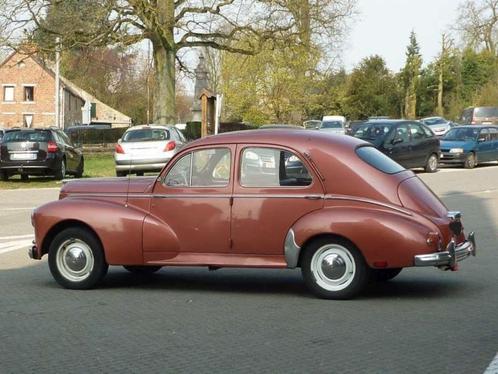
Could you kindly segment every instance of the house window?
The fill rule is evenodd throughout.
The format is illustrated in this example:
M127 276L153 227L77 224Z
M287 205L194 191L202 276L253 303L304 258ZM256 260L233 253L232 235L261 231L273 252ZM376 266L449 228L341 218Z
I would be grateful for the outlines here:
M34 100L34 86L24 86L24 101L27 102L33 102Z
M14 86L4 86L4 95L3 100L6 102L13 102L14 100Z
M33 126L33 115L31 114L23 114L23 126L29 128Z

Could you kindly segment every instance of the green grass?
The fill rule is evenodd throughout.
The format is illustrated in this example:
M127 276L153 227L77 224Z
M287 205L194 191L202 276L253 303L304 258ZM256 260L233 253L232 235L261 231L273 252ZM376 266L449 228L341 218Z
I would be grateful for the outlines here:
M115 176L114 160L112 154L100 153L84 154L85 164L83 178L98 177ZM30 176L28 181L21 181L20 176L16 175L9 178L7 182L0 181L0 189L42 188L58 187L62 186L62 182L56 180L52 177L44 177ZM67 179L71 179L72 177L68 175Z

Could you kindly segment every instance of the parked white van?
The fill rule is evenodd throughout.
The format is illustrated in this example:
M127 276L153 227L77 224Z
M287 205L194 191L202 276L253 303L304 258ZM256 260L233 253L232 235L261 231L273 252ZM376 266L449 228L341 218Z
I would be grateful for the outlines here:
M336 134L345 134L346 117L342 116L324 116L322 119L321 125L319 126L319 130L324 131L330 132Z

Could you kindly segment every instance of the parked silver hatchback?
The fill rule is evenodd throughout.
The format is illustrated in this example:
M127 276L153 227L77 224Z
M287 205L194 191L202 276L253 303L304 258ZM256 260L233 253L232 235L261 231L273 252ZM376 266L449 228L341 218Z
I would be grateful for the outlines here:
M176 128L172 126L150 125L132 127L126 131L116 145L114 154L116 173L117 176L125 176L132 173L142 176L144 172L159 172L177 151L178 152L185 144L186 140L182 133Z

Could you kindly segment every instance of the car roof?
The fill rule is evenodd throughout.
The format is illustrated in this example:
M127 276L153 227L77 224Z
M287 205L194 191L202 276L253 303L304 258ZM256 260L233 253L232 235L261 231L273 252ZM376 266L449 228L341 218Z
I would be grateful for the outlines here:
M464 124L466 125L459 125L455 127L451 128L453 129L464 128L498 128L498 126L496 125L489 124L489 125L480 124L476 125L468 124Z
M133 126L127 129L126 132L131 131L133 131L143 129L164 129L169 130L172 128L174 128L174 126L170 125L155 125L151 124L153 125L141 125Z
M394 125L406 123L412 123L417 122L416 120L412 120L394 119L377 119L373 120L369 120L363 123L366 125L371 124L383 124L391 126Z

